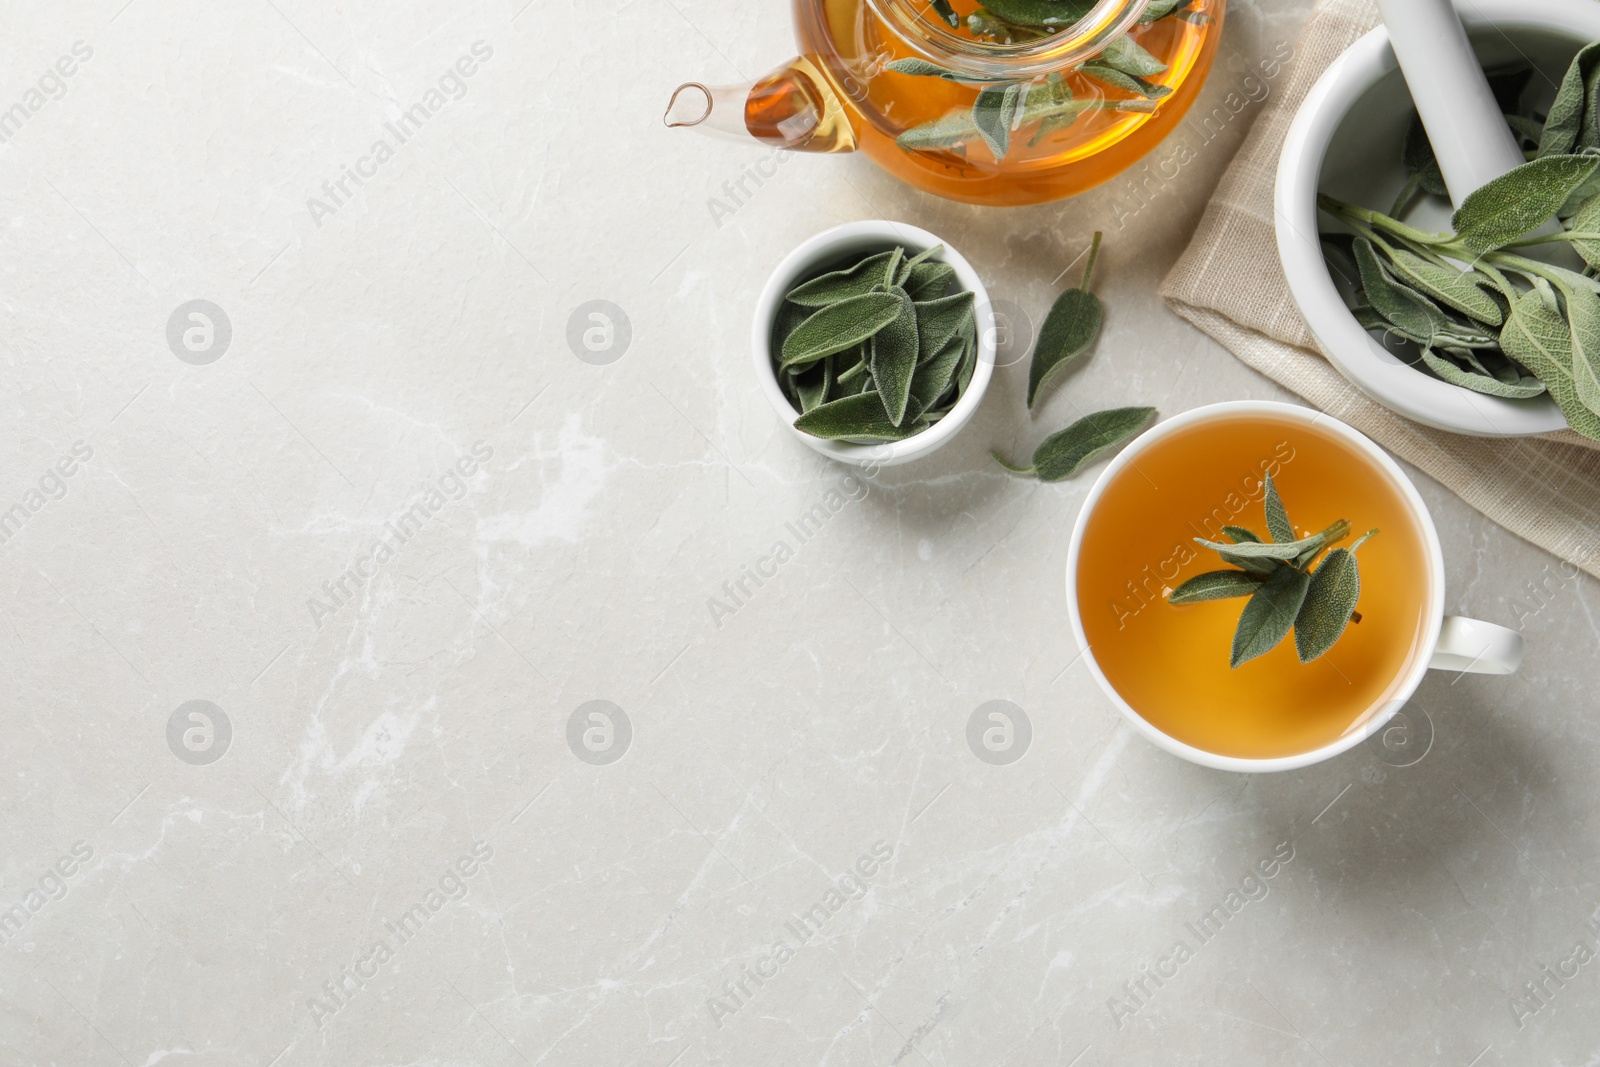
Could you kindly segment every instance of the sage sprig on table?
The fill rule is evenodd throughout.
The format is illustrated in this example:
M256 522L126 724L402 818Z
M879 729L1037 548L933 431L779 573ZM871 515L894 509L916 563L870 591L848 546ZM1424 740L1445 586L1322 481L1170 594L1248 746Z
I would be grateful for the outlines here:
M1352 311L1363 326L1415 345L1418 365L1445 381L1483 394L1525 399L1548 391L1576 433L1600 440L1600 155L1600 41L1581 49L1570 65L1547 114L1539 116L1519 108L1531 71L1525 68L1490 73L1491 86L1529 161L1468 195L1451 218L1452 233L1432 233L1407 224L1400 218L1421 194L1446 195L1443 179L1419 122L1413 121L1402 155L1411 176L1389 215L1322 195L1320 208L1346 230L1322 235L1332 254L1340 257L1362 300ZM1520 249L1564 242L1585 264L1579 270L1527 257ZM1548 235L1531 235L1553 217L1561 220L1561 230Z
M1361 586L1356 550L1378 530L1369 531L1348 548L1329 548L1349 535L1350 523L1343 519L1314 534L1299 538L1270 474L1264 478L1264 509L1270 541L1242 526L1224 526L1227 543L1194 538L1236 568L1206 572L1182 583L1168 596L1169 604L1181 605L1249 596L1236 629L1230 654L1230 665L1233 669L1274 649L1293 629L1299 662L1310 663L1332 649L1354 616Z
M1126 35L1114 39L1101 53L1072 69L1109 87L1131 95L1134 99L1108 100L1102 95L1076 97L1060 71L1027 82L971 76L921 58L904 58L887 64L887 69L903 75L930 77L980 86L971 106L910 128L899 135L896 143L908 150L964 150L971 144L982 142L997 161L1005 158L1014 146L1013 135L1031 126L1030 147L1054 131L1070 125L1085 111L1154 112L1158 100L1171 94L1171 89L1151 79L1167 71L1167 65ZM1005 43L1044 39L1069 27L1093 10L1092 0L986 0L985 4L967 18L965 25L972 37ZM1188 10L1194 0L1153 0L1140 19L1142 25L1172 16L1204 21L1209 16ZM937 15L956 29L963 25L948 4L941 0L932 6Z
M1079 286L1059 294L1041 328L1030 363L1027 404L1031 410L1046 386L1093 347L1105 313L1100 299L1089 290L1103 235L1097 231L1093 236ZM1012 473L1052 483L1072 477L1091 461L1136 436L1157 412L1151 407L1127 407L1096 412L1084 417L1046 438L1035 450L1028 466L1012 463L996 452L990 452L995 461Z
M778 379L785 394L801 411L794 427L819 438L867 442L896 441L927 429L949 413L967 389L977 362L975 297L970 291L947 293L956 277L954 268L934 258L943 248L936 246L909 257L903 247L861 257L839 269L807 279L787 293L775 320L773 341Z
M1142 430L1156 413L1156 409L1148 407L1129 407L1095 412L1080 419L1046 438L1034 451L1030 465L1026 467L1010 463L997 453L990 453L1000 465L1015 474L1036 476L1042 482L1056 482L1072 477L1091 461L1128 440Z
M1104 316L1103 304L1089 289L1103 234L1097 231L1093 237L1086 264L1079 285L1062 293L1054 303L1041 328L1031 360L1026 404L1032 409L1042 390L1089 349L1098 335Z

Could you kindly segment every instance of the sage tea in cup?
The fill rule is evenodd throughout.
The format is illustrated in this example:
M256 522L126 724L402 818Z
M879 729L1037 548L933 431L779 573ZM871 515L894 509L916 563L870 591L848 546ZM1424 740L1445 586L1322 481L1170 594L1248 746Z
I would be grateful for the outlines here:
M1082 528L1075 587L1084 636L1104 679L1137 715L1173 739L1218 756L1260 760L1314 752L1350 734L1402 694L1428 633L1431 578L1427 536L1391 474L1346 439L1308 419L1248 410L1182 426L1152 442L1110 477ZM1239 597L1179 605L1167 600L1185 581L1227 565L1195 539L1231 545L1253 531L1264 541L1283 542L1266 514L1269 475L1297 539L1349 521L1350 535L1332 546L1351 550L1367 530L1379 533L1359 543L1359 597L1341 636L1309 662L1302 662L1294 636L1234 667L1230 661L1246 600Z

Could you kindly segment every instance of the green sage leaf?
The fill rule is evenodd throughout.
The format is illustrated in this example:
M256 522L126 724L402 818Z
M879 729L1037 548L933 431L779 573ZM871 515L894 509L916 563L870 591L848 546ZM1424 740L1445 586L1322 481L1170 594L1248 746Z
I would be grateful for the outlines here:
M1563 156L1586 144L1594 145L1593 119L1597 112L1596 93L1600 80L1600 41L1588 45L1578 52L1570 63L1547 115L1538 150L1538 157Z
M1590 197L1580 205L1572 218L1571 231L1583 233L1600 233L1600 193ZM1591 268L1600 267L1600 239L1580 238L1570 241L1571 246Z
M1153 22L1173 14L1189 4L1191 0L1152 0L1138 20L1141 24Z
M912 377L909 404L925 412L949 389L965 353L965 340L957 336L931 358L917 366Z
M1086 16L1095 6L1092 0L992 0L984 0L983 8L1000 19L1018 26L1058 28L1068 26Z
M830 356L798 373L790 372L797 398L800 402L802 412L808 411L820 405L826 398L831 376L830 362L834 357Z
M1265 579L1252 596L1242 612L1234 637L1230 658L1230 667L1236 668L1271 651L1288 635L1303 604L1311 581L1311 576L1290 567L1280 567Z
M812 309L794 303L786 299L780 305L775 315L772 342L773 350L780 352L789 335L812 313Z
M1264 507L1268 531L1275 542L1290 543L1296 540L1294 528L1288 516L1284 505L1270 473L1264 476Z
M1402 158L1406 168L1415 175L1420 188L1433 195L1448 196L1448 190L1434 152L1418 113L1413 113L1404 141Z
M1148 99L1157 99L1170 95L1172 91L1169 87L1157 84L1137 75L1120 70L1102 59L1094 59L1082 63L1077 69L1101 82Z
M1204 573L1187 580L1171 592L1168 598L1169 603L1179 605L1219 600L1253 595L1260 587L1264 578L1236 570L1221 570Z
M918 356L918 323L915 305L902 289L896 288L889 294L897 300L897 312L893 319L872 336L870 369L875 386L891 422L897 428L904 422Z
M890 418L878 393L869 391L827 402L800 415L794 422L795 428L819 438L870 441L894 441L909 436L917 430L914 426L897 427Z
M1223 533L1236 543L1262 543L1263 538L1247 528L1234 525L1225 525L1221 528Z
M892 250L865 258L849 268L828 273L809 280L789 292L787 299L792 303L811 308L818 308L870 292L882 279L884 268L894 254Z
M1032 463L1041 481L1054 482L1071 477L1093 459L1137 435L1156 413L1156 409L1147 407L1130 407L1101 411L1088 415L1045 439L1034 452Z
M1503 324L1503 311L1500 305L1485 289L1493 285L1488 276L1476 271L1463 271L1433 262L1407 250L1397 248L1390 251L1389 261L1397 280L1410 286L1436 301L1492 326Z
M1579 399L1573 367L1572 335L1567 322L1558 310L1548 307L1539 289L1523 293L1516 301L1501 333L1501 343L1504 350L1543 381L1573 430L1594 440L1600 440L1600 418Z
M1297 655L1301 663L1312 662L1327 652L1343 634L1356 607L1361 587L1358 565L1352 549L1338 548L1330 552L1311 578L1302 604L1294 621L1294 632Z
M1600 158L1549 155L1534 159L1492 180L1468 195L1451 219L1460 243L1477 253L1500 247L1526 234L1551 218L1573 192L1600 167Z
M996 160L1004 159L1009 149L1010 138L1022 93L1022 85L1014 82L1009 84L988 86L978 92L972 107L972 115L974 124Z
M1031 410L1043 389L1057 376L1091 347L1102 326L1104 314L1103 304L1095 294L1075 287L1065 291L1056 299L1041 328L1031 360L1027 393L1027 405Z
M1292 560L1307 552L1315 550L1331 541L1339 540L1348 533L1348 523L1341 521L1325 530L1299 539L1280 542L1256 542L1234 543L1217 542L1195 537L1195 541L1204 547L1220 553L1227 553L1238 558Z
M1112 40L1100 54L1098 60L1122 73L1135 76L1146 77L1164 72L1167 65L1125 35Z
M971 291L967 291L915 304L919 334L919 362L929 360L946 348L952 340L963 334L969 323L975 316L975 296Z
M903 287L914 301L925 302L943 296L956 278L955 268L947 263L928 261L913 266Z
M845 350L873 336L901 315L903 295L881 292L869 292L831 304L816 311L790 333L782 347L782 364L784 368L805 364Z
M1421 355L1424 364L1440 378L1448 383L1488 395L1509 398L1524 399L1542 394L1546 391L1546 385L1537 378L1525 377L1511 384L1494 377L1465 370L1437 355L1431 347L1423 347Z
M902 264L893 283L903 287L907 285L915 268L943 250L943 245L935 245L906 260Z
M1600 414L1600 297L1588 290L1565 288L1563 292L1572 346L1572 368L1577 398L1589 411Z
M1428 341L1446 325L1446 317L1431 301L1412 290L1395 282L1378 258L1371 242L1359 237L1353 245L1363 290L1372 307L1401 333L1410 338Z

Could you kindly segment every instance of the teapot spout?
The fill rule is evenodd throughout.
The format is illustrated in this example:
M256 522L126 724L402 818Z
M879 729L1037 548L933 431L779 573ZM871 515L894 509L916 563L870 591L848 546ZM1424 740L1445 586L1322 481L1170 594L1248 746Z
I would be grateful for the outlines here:
M834 153L855 151L858 142L846 112L835 93L811 61L798 57L751 85L711 87L698 82L687 82L675 89L663 119L668 128L692 128L708 134L796 151Z

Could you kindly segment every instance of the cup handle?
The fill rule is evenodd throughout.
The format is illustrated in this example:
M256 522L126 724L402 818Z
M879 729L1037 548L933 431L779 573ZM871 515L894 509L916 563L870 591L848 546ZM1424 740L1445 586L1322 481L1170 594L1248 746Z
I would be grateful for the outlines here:
M1516 672L1523 658L1524 642L1520 633L1499 625L1463 617L1448 616L1443 619L1439 640L1429 665L1433 669L1493 675L1508 675Z

